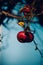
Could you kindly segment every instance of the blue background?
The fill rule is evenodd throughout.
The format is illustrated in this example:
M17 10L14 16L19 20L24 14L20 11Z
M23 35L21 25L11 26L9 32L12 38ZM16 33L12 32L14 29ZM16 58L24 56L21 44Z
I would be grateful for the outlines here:
M42 61L43 63L43 58L41 58L41 56L39 52L37 51L39 50L35 51L35 46L33 42L29 43L20 43L17 39L17 34L19 31L23 31L23 28L21 27L17 24L18 20L16 19L10 19L8 23L8 25L6 24L8 28L10 29L8 31L7 28L5 28L2 24L2 32L3 36L2 43L1 58L1 65L39 65L43 65L43 64ZM38 24L30 24L30 27L33 31L35 28L36 31L34 35L34 39L36 42L38 46L38 47L42 52L43 54L43 27L42 27ZM20 8L24 6L25 5L20 4L22 3L17 3L17 4L12 11L12 13L18 14ZM37 17L34 17L33 20L36 21L37 20L38 21ZM5 23L7 21L7 17L4 21ZM5 9L8 7L4 7ZM42 64L41 64L41 63L42 63Z

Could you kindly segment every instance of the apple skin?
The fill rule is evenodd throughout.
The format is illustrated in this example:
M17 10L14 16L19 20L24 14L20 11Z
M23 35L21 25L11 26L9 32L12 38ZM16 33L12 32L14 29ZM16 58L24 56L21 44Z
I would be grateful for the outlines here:
M22 31L18 33L17 36L18 41L23 43L24 41L25 43L26 38L27 38L25 33L26 32Z
M33 33L29 32L24 33L26 34L27 38L26 37L26 42L32 42L34 40L34 36Z
M34 35L30 32L28 32L22 31L18 33L17 36L17 40L22 43L31 42L33 41L34 37Z
M27 14L30 13L31 9L32 8L28 5L24 6L20 11L22 13L23 12L25 16L29 15Z

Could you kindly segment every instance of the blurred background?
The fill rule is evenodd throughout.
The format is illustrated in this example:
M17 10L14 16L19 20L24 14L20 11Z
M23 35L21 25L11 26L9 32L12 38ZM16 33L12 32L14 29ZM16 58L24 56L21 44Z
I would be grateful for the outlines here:
M38 50L35 50L35 46L33 42L33 41L30 43L20 43L17 39L17 33L24 30L23 29L23 28L17 24L18 20L17 19L8 17L2 14L0 14L0 25L2 28L2 41L0 51L1 56L0 59L0 65L43 65L43 56L42 58ZM30 5L32 1L33 3L33 0L26 0L28 1L24 0L0 0L0 11L2 11L3 10L13 14L18 15L19 14L19 10L24 6L26 5L24 4L29 4ZM43 15L38 16L40 17L35 17L34 16L33 21L39 21L39 24L30 24L30 27L33 31L35 29L34 39L36 42L38 47L41 51L43 54ZM38 4L34 6L39 10L36 11L42 10L43 12L43 0L37 0L39 1L36 0L36 4Z

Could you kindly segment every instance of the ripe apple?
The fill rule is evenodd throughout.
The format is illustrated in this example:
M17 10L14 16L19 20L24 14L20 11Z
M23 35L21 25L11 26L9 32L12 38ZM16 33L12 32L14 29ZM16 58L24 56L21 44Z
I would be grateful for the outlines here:
M22 31L18 33L17 36L18 41L22 43L31 42L33 41L34 37L34 35L30 32L28 32Z

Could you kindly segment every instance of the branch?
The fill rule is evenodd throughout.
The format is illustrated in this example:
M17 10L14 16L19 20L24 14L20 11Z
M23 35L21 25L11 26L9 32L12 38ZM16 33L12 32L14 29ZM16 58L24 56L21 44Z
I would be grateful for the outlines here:
M33 42L34 42L36 48L34 49L37 50L38 50L41 56L42 57L43 57L42 54L41 50L39 49L36 42L35 43L35 39Z
M35 14L38 16L43 14L43 12L42 12L38 14Z
M11 14L5 11L2 11L2 15L3 13L4 15L12 17L17 19L21 19L22 17Z
M32 6L34 6L36 2L36 0L34 0L31 5Z

